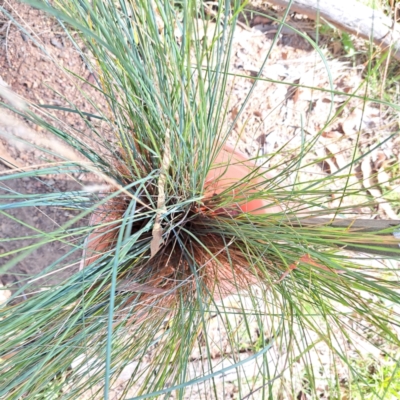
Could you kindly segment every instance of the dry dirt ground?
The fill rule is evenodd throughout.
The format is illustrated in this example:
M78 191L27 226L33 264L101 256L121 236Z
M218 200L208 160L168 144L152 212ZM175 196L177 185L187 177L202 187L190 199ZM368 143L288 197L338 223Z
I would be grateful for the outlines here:
M333 99L328 92L315 90L306 87L325 88L332 84L332 89L346 93L354 93L362 82L363 67L332 57L333 49L323 51L327 59L325 64L307 40L286 28L273 49L262 74L264 81L260 81L248 106L238 121L230 140L238 143L239 150L251 157L261 152L269 158L268 166L272 167L288 157L291 149L298 148L304 135L310 138L325 126L329 116L335 114L347 99L344 95L335 95ZM93 107L59 67L65 67L92 83L93 79L81 56L75 49L60 26L56 22L37 11L14 1L2 2L13 18L23 23L25 28L37 41L32 40L12 22L7 15L0 15L0 77L13 91L40 105L68 106L67 98L72 99L78 108L91 112ZM362 100L352 99L333 121L311 153L306 157L313 158L327 158L325 162L314 165L300 177L304 182L312 176L333 173L347 164L360 126L362 132L358 146L360 152L366 151L372 144L389 136L397 126L397 121L376 105L370 105L361 113ZM271 45L276 29L272 23L249 12L246 17L251 29L239 28L235 39L231 70L243 76L230 82L229 118L233 120ZM34 231L28 225L43 231L50 231L70 219L76 211L39 208L6 210L15 218L22 220L22 224L0 213L0 228L1 232L0 251L4 253L34 242L32 238L15 241L9 239L32 235ZM33 253L0 278L3 284L11 284L35 275L52 262L73 248L73 243L68 246L52 243ZM6 181L0 184L0 195L11 190L20 193L47 193L56 191L77 190L91 177L77 175L62 178L50 176L46 179L27 178L21 181ZM14 168L32 166L47 159L39 150L21 147L0 138L0 175ZM378 152L374 152L368 160L371 170L384 173L384 163L400 162L400 140L392 139ZM219 327L227 324L217 318L211 323L210 330L215 345L214 358L215 365L224 366L235 361L229 354L223 332ZM354 212L367 218L383 216L395 218L400 210L377 205L375 210L358 209L355 202ZM225 376L221 382L222 398L237 398L238 384L237 378ZM294 15L289 23L311 36L314 28L311 21ZM87 128L70 112L59 117L67 124L83 131ZM117 382L122 386L114 388L116 396L136 366L133 362ZM328 388L321 376L320 398L327 399ZM326 349L316 347L315 362L331 363L320 360ZM202 386L191 398L203 398L208 388ZM298 385L299 398L306 399L301 380L292 384ZM48 279L60 279L75 270L77 266ZM190 367L196 376L202 360L196 360ZM75 263L81 255L75 253L66 258L66 262ZM241 373L248 376L251 368L258 369L256 360ZM33 130L38 129L24 120L22 129ZM243 333L243 341L255 341L251 330L250 338ZM253 389L257 386L258 376L254 375ZM8 119L10 115L2 111L1 118ZM35 130L35 134L47 136L45 132ZM82 83L84 89L90 93L89 85ZM229 305L235 308L234 297ZM279 149L283 149L276 156L272 155ZM371 173L365 168L360 173ZM98 107L104 106L99 98ZM328 68L332 76L329 83ZM360 188L364 185L356 180ZM240 357L249 355L244 352ZM347 375L343 369L343 378ZM253 398L260 398L256 393Z
M71 107L67 99L72 99L77 107L90 112L95 111L86 97L81 94L80 89L85 90L100 107L104 104L85 82L77 85L62 70L62 66L92 83L91 74L83 60L66 36L62 28L53 20L42 13L26 5L13 1L1 4L10 14L0 14L0 79L16 93L39 105L62 106ZM34 235L36 229L45 232L51 232L77 214L76 210L57 210L53 207L31 207L6 211L11 215L22 220L23 224L12 220L4 214L0 215L0 224L1 234L0 250L3 254L24 246L28 246L38 242L33 238L18 240L11 239ZM0 156L3 160L0 164L0 170L3 175L15 168L33 166L47 162L52 159L51 154L46 154L32 146L25 146L21 143L4 139L7 134L17 132L44 142L50 138L48 134L39 127L25 121L18 120L5 110L0 110L0 127L5 133L0 140ZM3 181L0 188L1 195L11 191L22 193L47 193L71 190L78 190L95 178L77 173L68 176L50 175L45 178L25 178L21 180ZM62 244L54 242L39 248L0 278L4 284L11 284L36 275L53 262L73 250L73 244ZM69 112L57 113L63 123L85 133L86 127L82 124L82 119ZM73 265L55 276L40 280L41 284L50 284L61 280L75 271L77 266ZM66 263L75 264L81 255L78 251L64 258ZM24 27L21 31L11 19L10 16ZM2 264L14 257L11 253L9 257L2 258ZM33 40L28 39L28 34L33 36ZM84 219L78 224L85 224Z

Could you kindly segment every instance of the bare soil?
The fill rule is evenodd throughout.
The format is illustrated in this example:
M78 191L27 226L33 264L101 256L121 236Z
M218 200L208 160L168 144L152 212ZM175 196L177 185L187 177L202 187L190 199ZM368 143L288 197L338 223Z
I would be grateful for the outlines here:
M104 104L95 91L91 91L87 83L77 84L61 68L67 69L91 82L94 81L81 55L72 44L59 24L43 13L17 1L9 1L2 4L14 19L0 13L0 78L16 93L35 104L72 108L68 100L73 99L75 108L91 112L96 111L86 97L80 93L81 88L91 95L91 99L101 108ZM14 220L4 214L0 214L0 226L1 234L0 251L11 255L1 258L0 265L4 265L16 255L11 251L38 243L36 238L17 239L33 236L39 232L52 232L78 214L76 210L65 209L54 207L24 207L6 211ZM6 284L19 282L15 289L27 279L35 276L74 248L73 243L63 243L55 241L33 250L29 256L21 260L6 274L1 275L0 279ZM40 178L27 178L3 181L0 185L0 195L5 194L9 191L20 193L46 193L78 190L88 182L88 175L75 174L71 176L56 175ZM0 173L5 173L14 167L24 168L48 162L51 156L33 147L29 148L0 138L0 169ZM60 282L77 270L76 262L82 256L79 250L65 258L63 262L72 266L38 281L38 286ZM76 113L57 111L57 117L65 124L81 132L87 132L87 127ZM46 131L20 118L20 126L15 128L22 130L33 129L33 134L50 137ZM0 119L7 119L10 115L0 112ZM72 227L84 224L86 220L82 220ZM1 122L0 129L5 129ZM74 238L78 241L83 238Z
M67 253L73 251L74 247L72 242L65 243L54 241L41 246L31 251L30 247L41 242L36 236L42 232L52 233L61 226L79 213L75 210L52 207L21 207L4 211L0 216L0 229L1 233L0 250L1 254L10 253L9 255L1 258L1 264L4 265L14 259L16 254L12 252L18 250L18 254L31 252L6 273L0 276L4 285L18 284L12 288L15 290L26 282L42 273L47 276L37 280L37 288L58 283L66 277L77 271L79 259L81 255L81 251L76 251L67 257ZM71 180L56 181L49 179L22 178L3 182L0 186L0 195L5 195L10 192L24 194L51 193L59 191L79 190L79 185ZM70 267L49 276L45 274L44 267L48 267L62 256L66 256L64 260L66 265L70 264ZM4 171L4 167L0 165L0 171ZM77 223L70 228L77 227ZM78 236L75 240L82 240ZM85 223L80 220L80 224ZM27 250L22 250L25 246Z

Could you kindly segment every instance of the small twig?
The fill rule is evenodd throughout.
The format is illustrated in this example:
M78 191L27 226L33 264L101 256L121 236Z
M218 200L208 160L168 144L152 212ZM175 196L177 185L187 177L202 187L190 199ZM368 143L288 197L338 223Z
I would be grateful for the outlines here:
M10 68L12 67L8 54L8 41L9 31L11 26L12 20L8 21L8 25L6 33L6 43L5 41L6 57L7 61Z
M344 246L345 249L361 253L365 253L391 257L398 257L400 253L399 247L400 245L400 238L398 232L390 233L395 228L400 226L400 219L392 220L378 220L356 219L338 218L333 220L329 218L310 217L289 221L292 227L310 228L325 227L344 229L349 233L354 233L355 240L353 241L349 238ZM363 241L362 243L356 242L357 234L370 232L377 233L383 230L380 242L373 242ZM383 231L389 230L388 234ZM323 231L320 235L323 236Z
M315 217L307 217L302 219L294 219L290 221L290 225L294 227L318 227L329 226L335 228L341 228L346 229L350 232L358 233L363 232L375 232L382 231L386 229L392 229L400 225L400 219L392 220L375 220L361 219L339 218L333 220L329 218Z
M271 4L283 7L290 7L291 11L297 12L305 15L312 19L323 19L340 29L369 41L371 40L384 51L391 47L393 56L400 61L400 28L397 23L392 29L392 20L382 12L373 9L355 0L267 0ZM373 27L373 32L370 31Z
M292 271L297 268L299 262L298 260L295 264L291 264L288 269L288 270L283 273L279 279L273 282L275 284L281 283L291 272Z

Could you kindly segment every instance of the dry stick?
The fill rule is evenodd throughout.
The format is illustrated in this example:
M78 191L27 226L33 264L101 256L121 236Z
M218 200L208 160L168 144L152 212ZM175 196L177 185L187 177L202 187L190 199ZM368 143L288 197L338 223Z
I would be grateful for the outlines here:
M398 226L400 235L400 220L375 220L353 219L338 219L334 220L327 218L321 218L311 217L309 218L299 219L290 221L292 227L308 227L329 226L335 228L339 228L346 229L350 232L356 234L362 232L378 232ZM400 237L397 235L390 236L382 233L382 243L380 243L380 249L368 248L359 248L351 243L345 246L346 249L358 252L374 254L391 257L399 257L400 253ZM298 261L290 265L287 270L283 273L279 279L274 282L276 284L282 282L292 271L296 269L301 262L318 268L327 271L334 272L337 274L341 274L345 272L344 270L332 270L314 260L307 254L299 258ZM366 244L376 245L378 243L367 243L363 242L364 246Z
M378 220L358 219L354 219L340 218L333 220L329 218L311 217L307 218L290 221L292 226L310 227L323 226L329 226L337 228L346 228L353 232L375 232L393 228L399 226L400 231L400 220Z
M11 25L12 21L9 21L8 24L6 35L6 41L5 45L6 53L6 57L9 67L12 68L11 62L10 62L8 54L8 42L9 32Z
M328 226L335 228L339 228L346 229L350 232L356 234L363 232L377 232L398 227L400 233L400 220L377 220L355 219L337 219L333 220L329 218L310 217L296 220L290 220L290 226L308 228ZM379 245L380 249L368 248L359 248L353 245L357 244L357 240L346 245L346 249L364 253L368 253L391 257L400 257L400 240L398 240L397 236L383 233L381 237L382 241ZM363 245L377 245L377 242L371 243L363 243Z
M293 11L306 15L312 19L322 18L338 28L367 40L371 40L383 50L393 47L393 56L400 61L400 27L391 19L378 10L374 10L354 0L293 0L292 5L290 0L268 0L269 3L284 7L290 6Z

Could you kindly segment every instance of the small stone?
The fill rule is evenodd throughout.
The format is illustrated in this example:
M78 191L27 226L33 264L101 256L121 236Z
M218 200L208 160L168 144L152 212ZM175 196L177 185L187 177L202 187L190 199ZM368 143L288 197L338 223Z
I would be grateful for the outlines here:
M4 287L0 282L0 306L6 303L11 296L11 291L7 289L4 289Z
M50 41L51 44L55 47L59 49L63 49L64 47L61 42L54 38L53 37Z

